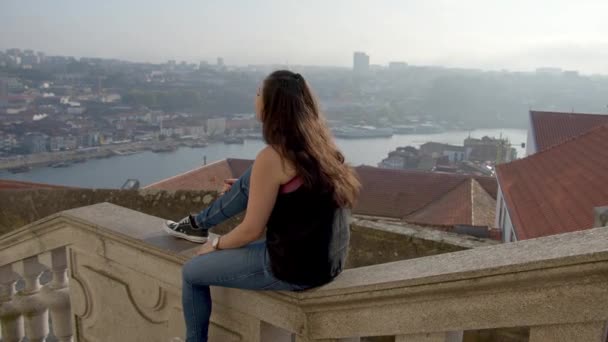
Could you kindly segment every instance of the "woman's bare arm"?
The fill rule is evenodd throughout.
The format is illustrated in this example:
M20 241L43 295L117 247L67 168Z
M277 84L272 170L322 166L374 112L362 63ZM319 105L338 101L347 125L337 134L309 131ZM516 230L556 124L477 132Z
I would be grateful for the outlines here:
M285 177L280 156L272 147L267 147L259 153L254 162L251 177L248 203L245 217L243 221L229 233L221 237L220 244L220 249L238 248L243 246L258 239L263 235L266 224L274 206L281 183Z

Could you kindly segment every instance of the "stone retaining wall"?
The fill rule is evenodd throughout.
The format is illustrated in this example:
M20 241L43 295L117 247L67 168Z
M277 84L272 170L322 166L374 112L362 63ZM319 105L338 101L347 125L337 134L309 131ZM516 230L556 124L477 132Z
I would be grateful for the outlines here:
M0 235L40 219L65 210L106 202L154 216L174 220L183 218L187 213L200 211L215 199L217 194L213 192L194 191L129 190L71 189L60 189L56 190L24 190L0 191ZM355 219L351 227L351 241L346 268L352 268L414 258L463 250L481 246L491 245L496 242L395 222L390 223L367 220ZM227 233L241 221L242 214L212 229L214 233L222 235Z
M192 191L177 191L173 192L156 190L120 190L98 189L71 189L41 190L8 190L0 191L0 235L14 229L61 211L99 203L107 202L155 216L174 220L182 218L190 212L196 212L207 206L216 196L215 192ZM234 221L226 224L234 226Z

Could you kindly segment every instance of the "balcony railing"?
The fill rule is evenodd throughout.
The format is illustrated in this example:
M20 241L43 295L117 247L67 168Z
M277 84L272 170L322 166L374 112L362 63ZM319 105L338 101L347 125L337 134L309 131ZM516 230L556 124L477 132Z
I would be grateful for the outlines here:
M463 331L494 328L529 327L531 342L605 342L608 316L608 228L597 229L514 243L350 269L326 286L300 293L252 291L212 287L214 303L210 341L299 341L358 341L360 337L391 336L396 342L462 341ZM192 256L197 246L167 236L160 231L161 219L105 203L62 212L46 218L0 237L0 316L3 341L20 341L26 336L31 341L43 341L50 335L62 341L178 341L184 334L180 295L182 264Z

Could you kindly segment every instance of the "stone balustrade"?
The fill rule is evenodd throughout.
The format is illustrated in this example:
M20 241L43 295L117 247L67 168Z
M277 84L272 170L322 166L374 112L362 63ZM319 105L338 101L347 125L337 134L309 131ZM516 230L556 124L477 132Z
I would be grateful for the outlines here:
M25 336L31 341L45 341L49 334L49 313L53 324L53 335L57 341L64 342L73 341L73 333L72 316L67 274L68 268L66 253L66 246L58 248L0 266L0 317L3 341L20 342ZM50 280L43 287L41 283L41 277L45 271L50 273ZM21 289L17 292L17 285L20 280L23 284Z
M530 342L605 342L608 316L608 228L598 229L432 256L349 269L328 285L300 293L251 291L212 287L214 302L210 341L261 341L334 342L359 341L363 338L385 336L394 341L432 342L461 341L465 331L497 328L530 327ZM25 336L31 341L43 341L51 334L61 341L178 341L184 334L180 295L181 281L181 265L195 253L196 245L169 237L160 231L161 219L105 203L66 211L46 218L0 237L0 314L2 341L19 341Z

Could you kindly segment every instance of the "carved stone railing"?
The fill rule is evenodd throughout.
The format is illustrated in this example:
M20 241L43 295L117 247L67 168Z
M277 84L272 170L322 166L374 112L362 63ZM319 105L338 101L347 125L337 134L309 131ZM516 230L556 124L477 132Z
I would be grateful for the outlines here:
M63 342L72 341L73 334L71 309L68 288L66 248L62 247L0 267L0 319L2 323L3 341L20 341L26 335L30 341L44 341L49 333L49 312L53 323L53 333L57 340ZM40 279L44 271L51 271L51 280L42 287ZM19 280L23 281L24 286L20 291L16 292L16 285Z
M392 336L395 341L461 341L463 331L495 328L530 327L530 342L604 341L608 316L608 228L597 229L508 244L364 267L348 270L329 285L300 293L251 291L212 287L214 303L210 341L299 341L359 341L359 337ZM177 341L185 335L181 307L181 265L192 256L198 246L166 236L160 231L161 219L109 204L99 204L62 212L0 237L0 314L3 341L20 341L24 335L31 341L43 341L51 333L61 341Z

